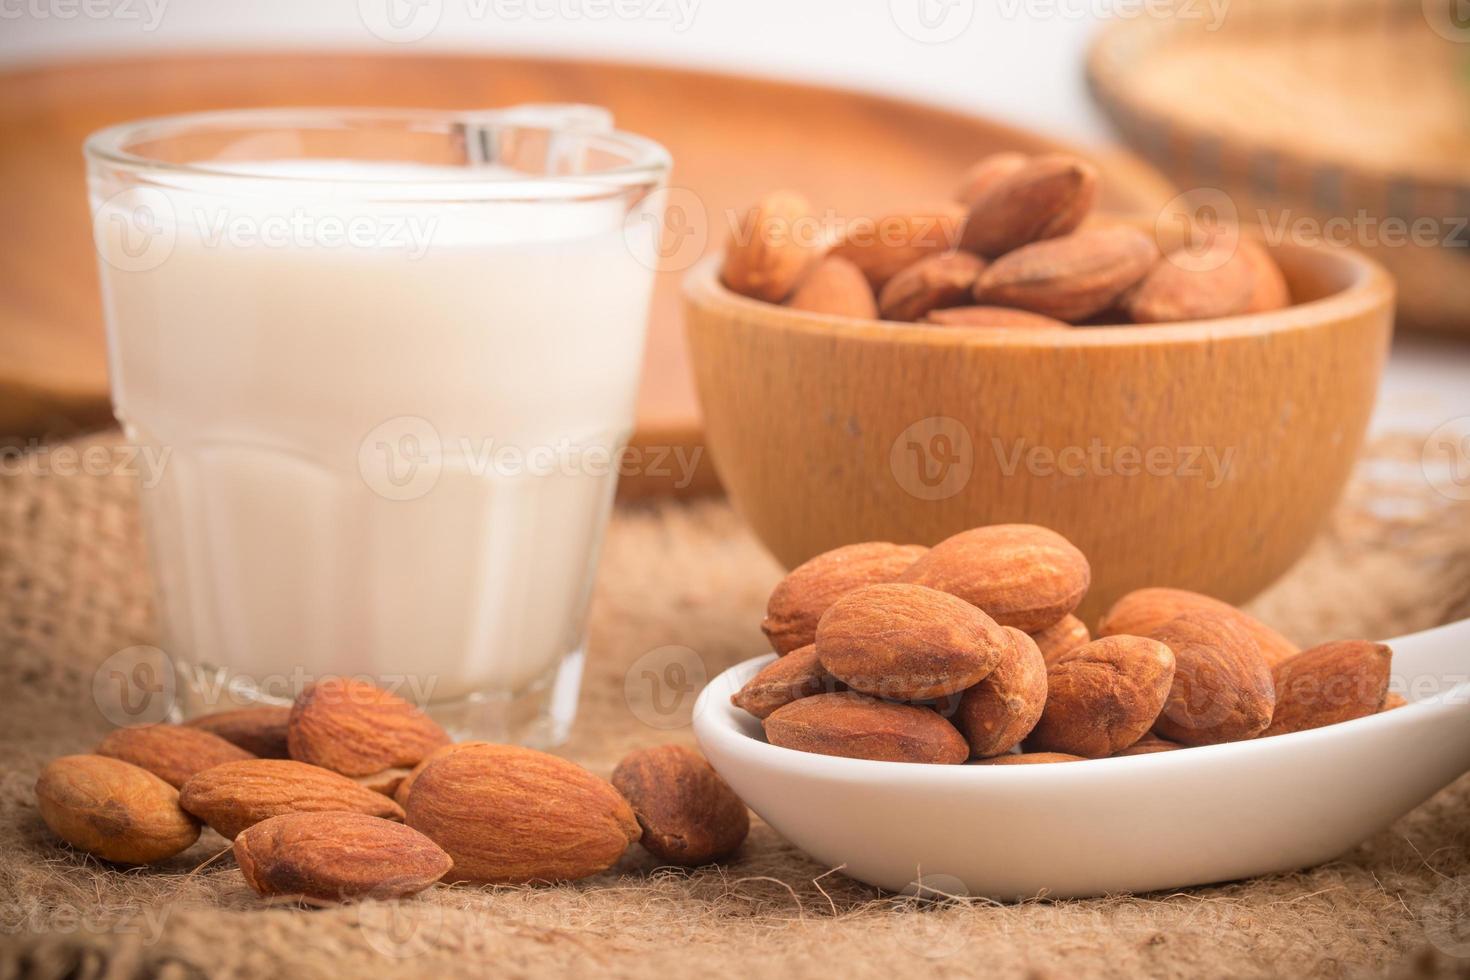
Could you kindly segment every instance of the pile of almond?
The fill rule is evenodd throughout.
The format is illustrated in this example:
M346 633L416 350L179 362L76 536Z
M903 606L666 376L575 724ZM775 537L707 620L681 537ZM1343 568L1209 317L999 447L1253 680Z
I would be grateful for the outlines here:
M441 727L411 703L364 681L333 678L307 688L290 707L251 707L199 717L184 725L160 724L115 730L89 754L56 758L42 772L35 787L41 817L62 841L107 861L133 865L160 862L192 846L206 825L233 842L233 855L245 880L257 893L321 903L366 896L383 899L412 895L438 882L526 883L575 880L607 870L636 841L663 862L691 866L727 857L742 844L750 824L745 806L699 754L678 745L638 750L623 758L609 782L562 758L530 749L484 742L453 742Z
M1404 699L1388 693L1391 650L1370 641L1338 641L1302 651L1262 622L1219 600L1179 589L1145 588L1119 599L1098 625L1096 640L1074 612L1090 585L1090 566L1081 551L1053 530L1033 525L994 525L961 532L930 548L869 542L833 549L797 567L772 591L763 628L779 655L732 697L732 702L762 720L770 744L803 751L871 760L958 764L973 759L988 764L1061 762L1158 752L1288 733L1342 722L1400 706Z
M1131 225L1090 218L1099 188L1096 168L1066 153L1032 156L1008 151L983 158L964 175L952 202L840 223L822 222L806 197L789 189L769 194L750 209L728 240L721 277L726 286L742 295L810 312L957 327L1057 328L1075 324L1155 323L1214 318L1272 310L1290 305L1291 298L1280 268L1265 249L1231 229L1212 229L1204 248L1182 247L1162 255L1153 236Z

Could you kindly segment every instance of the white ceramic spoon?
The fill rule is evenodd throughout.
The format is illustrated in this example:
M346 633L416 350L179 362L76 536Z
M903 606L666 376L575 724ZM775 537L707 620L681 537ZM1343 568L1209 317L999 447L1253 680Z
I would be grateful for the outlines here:
M821 863L870 884L898 892L918 881L944 892L1012 899L1040 896L1073 897L1166 889L1309 867L1336 857L1389 824L1470 769L1470 619L1389 641L1394 651L1393 689L1411 700L1408 706L1330 727L1252 741L1096 761L1020 766L949 766L855 760L799 752L766 744L759 721L731 704L728 697L773 656L749 659L718 676L701 694L694 713L694 730L706 757L750 807L777 831Z

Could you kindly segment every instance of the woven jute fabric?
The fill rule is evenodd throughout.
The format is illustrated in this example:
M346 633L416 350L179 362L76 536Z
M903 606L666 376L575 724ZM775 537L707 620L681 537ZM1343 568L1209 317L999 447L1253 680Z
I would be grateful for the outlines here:
M1382 833L1329 865L1296 873L1164 894L1062 902L916 901L877 892L807 858L757 819L742 851L724 866L691 871L662 868L636 845L612 872L574 885L527 888L438 887L411 901L313 909L262 902L246 887L222 840L208 831L193 849L157 868L118 871L57 845L38 816L31 788L46 759L89 749L108 728L92 696L97 665L118 650L155 640L132 476L38 456L0 476L0 727L7 758L0 770L0 978L36 977L681 975L718 977L875 975L1100 976L1452 976L1470 969L1470 779L1461 780ZM620 507L608 536L591 623L590 653L577 725L564 754L603 775L632 747L693 739L676 710L692 703L694 682L763 649L757 626L765 596L781 573L723 500ZM1435 490L1421 472L1419 439L1381 439L1369 450L1329 527L1298 566L1253 608L1301 643L1346 636L1392 636L1470 615L1470 506ZM678 648L682 673L656 706L639 698L646 665L667 664L668 648ZM107 435L71 445L105 458L119 444Z

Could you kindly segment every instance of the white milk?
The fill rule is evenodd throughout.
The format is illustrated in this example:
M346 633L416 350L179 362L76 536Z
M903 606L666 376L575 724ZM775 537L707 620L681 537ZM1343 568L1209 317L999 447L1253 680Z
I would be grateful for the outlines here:
M373 187L379 203L361 204L365 185L170 177L170 187L126 191L96 208L116 412L132 441L169 454L160 483L143 489L146 528L160 593L164 649L178 661L220 668L278 694L281 678L371 674L440 703L479 694L492 703L546 696L558 677L574 695L592 573L616 480L616 458L631 429L652 274L624 233L625 199L549 203L546 185L515 181L518 203L462 204L476 189L452 180L464 170L423 168L388 174L371 164L270 164L281 175L422 179L438 203L405 203L401 183ZM652 225L633 220L634 239Z

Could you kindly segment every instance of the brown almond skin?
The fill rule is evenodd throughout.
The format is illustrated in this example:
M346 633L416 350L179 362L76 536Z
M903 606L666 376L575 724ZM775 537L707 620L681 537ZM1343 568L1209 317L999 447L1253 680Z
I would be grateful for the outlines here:
M887 583L862 587L843 596L826 611L818 626L815 648L820 663L828 673L856 691L890 699L911 701L938 698L965 690L991 673L1011 648L1011 640L990 616L960 598L916 584Z
M1136 287L1129 292L1122 305L1125 313L1136 323L1159 323L1218 318L1244 313L1251 302L1255 280L1255 269L1232 242L1222 242L1197 252L1184 247L1171 252L1155 265Z
M451 741L446 732L426 714L411 703L370 683L349 678L328 678L303 690L292 706L288 727L288 742L291 758L355 777L370 776L392 767L413 767L431 751Z
M1400 694L1394 692L1390 692L1386 695L1384 703L1380 711L1388 711L1403 707L1408 704L1407 700Z
M395 802L406 811L408 798L415 780L430 763L443 755L451 753L472 745L486 745L491 743L479 741L453 743L440 747L432 752L413 768L409 770L408 774L400 781L391 794Z
M762 629L777 652L784 655L814 642L818 623L823 613L843 594L865 585L894 581L927 551L924 547L883 542L868 542L844 546L818 555L793 569L771 592Z
M1065 154L1046 154L1035 157L984 187L973 199L961 244L964 249L992 259L1031 243L1068 234L1076 229L1087 216L1096 200L1098 181L1097 169L1081 159Z
M1109 226L1085 230L1024 246L995 260L978 278L973 296L977 304L1015 307L1071 323L1078 323L1109 309L1155 265L1160 254L1152 238L1140 230L1125 226Z
M1116 757L1152 754L1184 748L1185 746L1150 733L1129 747L1115 754Z
M761 720L777 709L797 699L840 689L842 685L821 666L813 643L770 663L749 680L731 699L731 703Z
M187 720L184 724L213 734L260 758L289 758L287 731L290 712L289 706L259 705L207 714Z
M1190 747L1255 738L1270 724L1276 698L1271 670L1250 633L1233 617L1205 611L1189 611L1150 634L1174 651L1176 667L1170 694L1153 728L1162 737Z
M192 775L217 764L254 758L252 754L209 732L188 726L168 724L155 724L117 729L110 732L96 748L96 754L119 759L141 767L158 776L175 788L181 787Z
M1085 757L1065 753L1049 752L1023 752L1003 755L977 760L972 764L983 765L1017 765L1040 764L1087 761Z
M1243 238L1239 244L1241 255L1252 268L1253 280L1251 296L1245 308L1245 313L1259 313L1284 308L1291 304L1290 292L1281 268L1267 250L1257 242Z
M578 880L604 871L618 861L630 843L638 840L642 832L629 804L610 784L565 759L517 746L476 743L438 756L416 777L408 801L406 823L431 838L453 858L455 864L445 880L505 884Z
M1047 528L1023 523L980 527L951 536L930 549L901 575L898 581L928 586L955 595L983 610L1002 626L1013 626L1027 633L1045 630L1073 611L1084 597L1090 584L1090 568L1084 555L1063 536Z
M1324 644L1301 652L1277 665L1274 674L1277 696L1275 714L1263 737L1318 728L1374 714L1384 707L1390 675L1392 652L1388 646L1363 639Z
M45 823L56 836L77 849L114 863L136 865L155 863L180 853L196 843L201 829L197 821L179 807L179 791L151 772L123 761L98 755L73 755L55 759L42 770L35 786L38 808Z
M968 744L955 727L930 708L891 703L853 692L837 692L800 699L777 710L764 720L764 728L769 744L805 752L866 760L943 764L961 764L969 757Z
M393 767L372 775L366 776L350 777L356 783L377 793L390 797L396 797L397 790L412 771L409 767Z
M1025 153L1009 151L988 155L969 167L963 175L955 193L955 200L967 207L972 206L976 200L998 181L1026 166L1031 158Z
M875 293L902 270L929 256L953 251L958 243L965 219L966 209L961 205L949 201L875 217L860 217L849 221L832 253L853 262L866 276Z
M1091 642L1092 637L1085 623L1075 615L1068 614L1052 625L1031 635L1041 651L1048 668L1067 652Z
M1093 758L1111 756L1140 740L1153 725L1169 694L1175 669L1173 652L1164 644L1144 637L1114 636L1096 640L1063 656L1048 672L1048 698L1042 717L1027 742L1028 751L1052 751Z
M196 774L179 790L181 807L230 840L251 825L284 813L336 811L356 812L392 820L403 820L403 811L391 798L360 785L344 775L299 761L254 759L222 764Z
M963 693L953 721L970 746L971 756L986 757L1002 754L1019 744L1031 731L1040 719L1047 696L1047 665L1038 646L1030 636L1012 627L1003 627L1012 642L1010 651L987 677Z
M247 828L234 840L233 853L248 885L262 897L292 896L313 903L327 903L366 896L381 900L411 896L437 882L453 866L451 857L425 836L400 823L350 812L303 812L278 815Z
M738 227L732 229L726 245L720 280L731 290L752 298L778 303L790 295L825 250L810 202L802 194L789 190L780 190L769 193L745 213Z
M1182 589L1152 587L1135 590L1120 598L1102 618L1097 629L1098 636L1121 634L1148 636L1168 622L1187 612L1204 611L1233 618L1253 636L1262 655L1272 667L1299 652L1297 646L1273 629L1247 613L1212 597Z
M716 862L738 850L749 832L749 813L744 803L699 753L680 745L666 745L632 752L623 758L613 772L611 783L628 800L643 832L639 842L655 857L664 862L690 867Z
M785 304L791 308L821 314L868 319L878 318L878 308L873 291L862 271L849 260L838 256L827 256L817 263Z
M902 270L886 283L878 299L879 312L883 319L908 322L917 321L933 310L960 305L968 301L975 282L985 266L985 261L965 251L930 256Z
M923 317L921 322L938 326L1025 329L1070 329L1071 325L1063 321L1022 310L998 306L956 306L950 308L932 310Z

